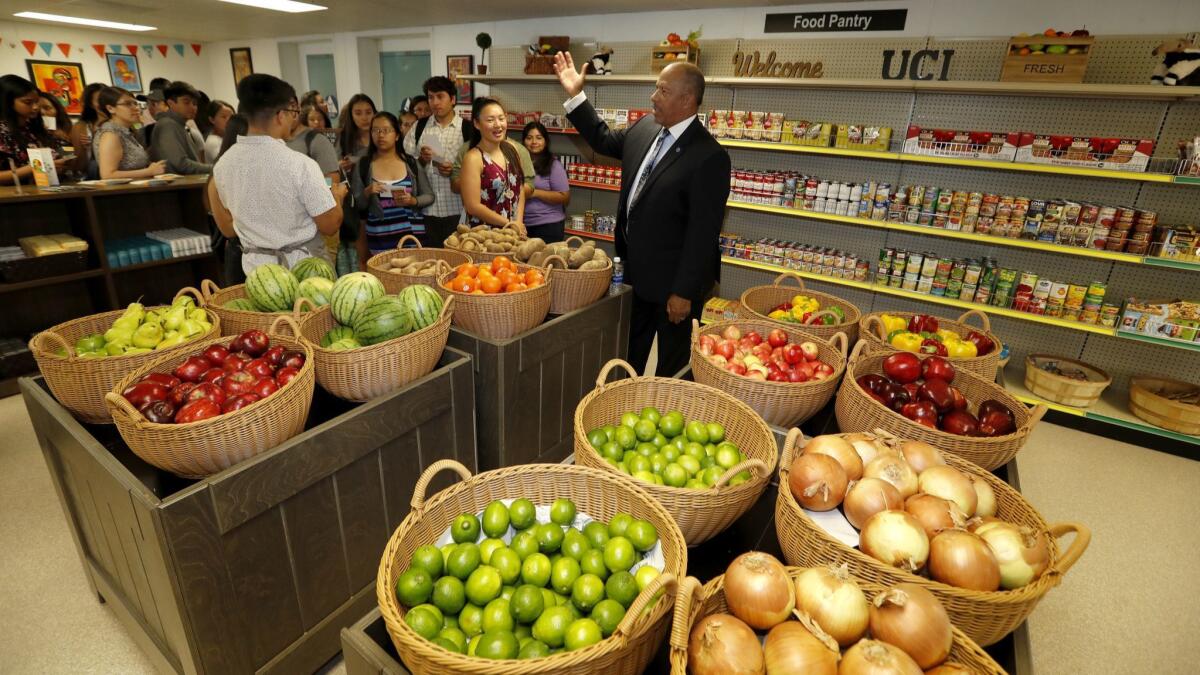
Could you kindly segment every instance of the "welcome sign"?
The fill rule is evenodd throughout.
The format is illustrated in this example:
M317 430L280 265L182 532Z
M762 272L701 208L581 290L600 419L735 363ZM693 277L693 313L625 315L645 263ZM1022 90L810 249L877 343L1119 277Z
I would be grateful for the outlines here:
M841 11L766 14L764 33L856 32L905 30L907 9L891 9L887 10Z

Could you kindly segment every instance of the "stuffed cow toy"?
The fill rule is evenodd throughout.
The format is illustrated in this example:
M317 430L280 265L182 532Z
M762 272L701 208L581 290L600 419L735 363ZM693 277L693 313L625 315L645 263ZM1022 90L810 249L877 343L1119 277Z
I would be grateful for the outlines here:
M1162 58L1162 62L1156 67L1151 79L1151 83L1169 86L1200 86L1200 50L1193 39L1184 38L1165 42L1154 49L1153 54Z

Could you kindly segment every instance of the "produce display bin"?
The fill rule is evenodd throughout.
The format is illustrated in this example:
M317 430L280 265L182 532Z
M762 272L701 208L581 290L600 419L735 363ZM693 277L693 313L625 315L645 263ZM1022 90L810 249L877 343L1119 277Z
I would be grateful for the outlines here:
M201 481L183 479L146 465L129 450L112 427L82 425L54 400L41 377L21 379L22 392L91 588L110 608L161 673L313 673L339 651L339 631L376 605L375 582L379 556L393 530L407 514L415 477L435 460L454 459L476 471L473 372L468 354L447 348L435 371L399 390L359 405L317 391L305 431L282 445ZM448 486L451 480L440 477L432 491Z
M587 307L553 318L531 330L509 339L490 340L453 326L447 344L472 355L474 368L479 468L480 472L518 464L562 461L573 449L573 419L578 402L591 390L602 365L627 354L633 289L624 285L616 295L607 295Z
M341 629L341 642L346 675L410 675L410 671L401 663L389 636L380 611L377 606L350 627Z

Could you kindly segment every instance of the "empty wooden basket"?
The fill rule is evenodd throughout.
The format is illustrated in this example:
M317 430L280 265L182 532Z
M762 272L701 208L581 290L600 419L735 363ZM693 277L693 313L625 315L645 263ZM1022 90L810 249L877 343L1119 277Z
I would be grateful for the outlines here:
M1200 387L1184 382L1167 378L1145 376L1132 378L1130 382L1130 409L1133 414L1153 425L1184 434L1200 435Z
M1111 383L1111 378L1105 371L1084 362L1072 359L1045 354L1031 354L1026 357L1024 383L1027 389L1038 397L1064 405L1081 408L1090 406L1098 400L1103 392ZM1052 366L1064 372L1075 372L1083 375L1085 379L1074 378L1046 370L1046 366Z

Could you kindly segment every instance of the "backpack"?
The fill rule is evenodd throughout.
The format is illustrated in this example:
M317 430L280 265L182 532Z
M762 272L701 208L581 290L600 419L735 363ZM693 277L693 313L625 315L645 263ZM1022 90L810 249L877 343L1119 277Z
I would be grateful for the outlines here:
M418 142L419 148L419 142L428 123L432 117L427 117L418 120L416 124L414 139ZM462 138L464 142L469 142L473 135L473 129L464 121L461 126Z

